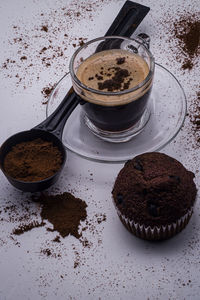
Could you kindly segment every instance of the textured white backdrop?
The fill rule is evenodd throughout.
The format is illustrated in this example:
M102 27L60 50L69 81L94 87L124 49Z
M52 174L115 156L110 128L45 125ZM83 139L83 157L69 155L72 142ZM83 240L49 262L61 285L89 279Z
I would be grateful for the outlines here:
M34 229L20 236L11 235L13 228L19 225L19 221L13 222L6 221L7 215L3 208L15 203L18 214L23 213L23 203L31 196L15 190L0 173L0 218L4 218L0 223L0 299L153 299L187 299L198 300L200 293L199 273L200 269L200 244L199 198L198 197L194 214L188 226L183 232L172 239L161 243L153 243L137 239L124 229L117 216L112 203L111 192L114 180L122 165L118 164L109 165L86 161L72 153L68 153L68 160L61 179L51 192L72 191L74 195L86 201L88 205L87 211L96 231L86 230L83 235L91 242L91 248L84 248L79 241L72 237L62 238L60 244L55 245L51 242L56 233L47 232L45 227ZM1 67L0 78L0 144L10 135L18 131L31 128L45 118L46 106L42 104L45 100L41 92L43 88L58 81L67 71L70 57L77 46L79 37L90 39L104 34L125 1L84 1L8 0L0 2L0 66L7 62L7 69ZM178 79L184 88L189 105L195 96L199 85L199 63L190 71L182 72L180 64L172 53L165 24L169 16L173 19L180 12L188 11L193 12L200 12L200 2L195 0L187 1L143 0L139 3L150 6L151 10L136 32L145 32L151 36L151 50L157 62L168 68ZM191 125L187 117L184 127L176 138L162 151L178 159L189 169L195 172L198 186L200 185L199 168L200 163L199 150L193 147L194 139L191 133ZM39 50L52 44L46 56L51 58L51 65L46 67ZM98 225L94 216L98 213L106 214L106 221ZM30 202L30 210L37 213L35 219L40 219L39 208L36 203ZM56 257L48 257L40 252L47 246L51 248ZM59 51L58 46L65 53L53 58L54 50ZM48 33L41 31L43 25L48 25ZM78 259L79 265L74 269L74 263ZM71 8L70 14L63 14ZM20 58L26 56L26 61ZM24 42L28 45L26 49Z

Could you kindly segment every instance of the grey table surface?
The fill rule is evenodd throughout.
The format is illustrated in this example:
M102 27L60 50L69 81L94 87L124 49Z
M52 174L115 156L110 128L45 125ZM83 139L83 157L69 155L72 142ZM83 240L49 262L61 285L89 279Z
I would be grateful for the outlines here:
M90 247L85 247L72 236L61 239L61 243L55 245L52 241L56 233L47 231L46 227L36 228L19 236L12 235L13 229L20 224L20 216L25 214L23 203L29 203L29 210L35 214L30 216L30 220L40 220L40 208L37 203L31 201L31 195L16 190L9 184L1 172L0 175L0 299L200 299L200 282L199 278L200 264L200 244L199 197L198 197L192 219L184 231L170 240L160 243L153 243L141 240L131 235L120 222L112 203L111 192L114 181L123 164L110 164L91 162L68 151L68 159L60 181L48 191L52 193L70 191L77 197L85 200L88 205L87 212L91 227L83 233L90 243ZM104 34L125 1L92 0L82 1L17 0L0 1L0 63L1 67L0 78L0 143L16 132L33 127L46 117L46 99L42 93L45 87L55 84L68 70L69 59L81 40L88 40ZM185 91L189 108L199 88L199 58L192 70L183 71L171 47L173 40L169 41L169 29L176 17L182 13L200 14L200 1L144 0L139 2L150 7L151 11L135 33L145 32L151 36L151 50L157 62L170 70L178 79ZM192 125L188 116L184 125L176 138L162 150L180 161L189 169L195 173L197 186L200 186L199 167L199 147L195 145L195 138L192 132ZM8 213L5 208L15 205L15 212ZM105 214L107 219L99 224L97 218ZM46 256L43 250L49 246L52 255ZM45 53L41 51L44 47L48 48Z

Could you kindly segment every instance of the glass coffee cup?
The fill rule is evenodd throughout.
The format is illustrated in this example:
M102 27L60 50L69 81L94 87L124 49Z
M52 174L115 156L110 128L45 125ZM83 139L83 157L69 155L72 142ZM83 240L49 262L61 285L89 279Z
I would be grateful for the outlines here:
M70 61L70 73L74 90L77 95L82 99L85 123L95 135L104 140L112 142L124 142L129 140L142 131L148 121L150 116L150 112L147 107L150 96L153 79L155 64L153 56L140 37L130 38L115 36L101 37L88 42L76 50Z

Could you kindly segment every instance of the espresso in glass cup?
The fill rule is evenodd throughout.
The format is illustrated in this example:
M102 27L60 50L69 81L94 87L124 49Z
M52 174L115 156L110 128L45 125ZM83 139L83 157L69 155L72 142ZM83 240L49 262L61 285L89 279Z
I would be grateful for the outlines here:
M140 38L128 38L116 36L98 38L88 42L78 49L71 58L70 65L70 71L73 87L78 96L82 97L83 103L82 108L84 113L85 123L95 135L107 141L114 142L124 142L129 140L142 131L149 119L150 115L150 111L146 109L150 96L153 79L155 65L153 56Z

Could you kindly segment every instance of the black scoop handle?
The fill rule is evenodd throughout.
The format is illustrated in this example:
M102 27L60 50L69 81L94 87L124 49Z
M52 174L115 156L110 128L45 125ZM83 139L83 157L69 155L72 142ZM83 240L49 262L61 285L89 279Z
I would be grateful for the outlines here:
M118 35L119 36L130 37L144 18L147 14L149 12L150 8L140 4L130 1L126 1L108 30L105 35L106 36ZM62 139L62 135L63 129L67 120L72 112L75 108L83 100L78 96L76 95L72 88L71 88L55 111L44 121L32 129L39 129L51 132L55 135L60 139Z
M75 108L82 100L79 96L75 94L75 93L72 87L65 96L61 103L59 105L53 113L45 120L41 123L32 129L39 129L47 131L52 133L58 137L60 139L62 139L62 135L65 124L70 115Z
M140 4L130 1L126 1L115 19L106 33L105 36L109 36L116 35L126 37L130 37L137 28L147 14L149 12L150 8Z

